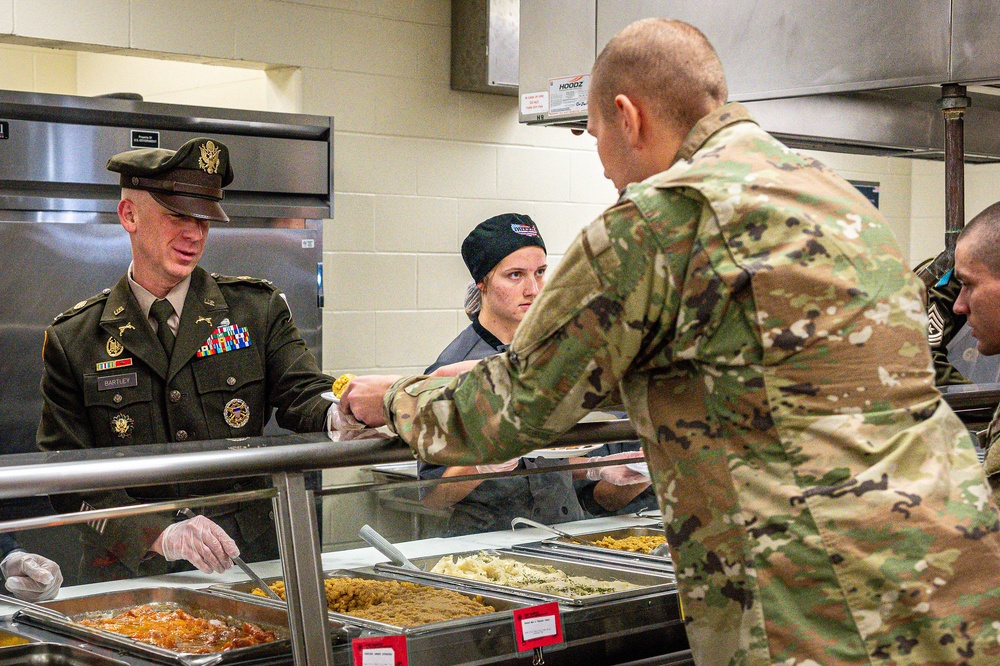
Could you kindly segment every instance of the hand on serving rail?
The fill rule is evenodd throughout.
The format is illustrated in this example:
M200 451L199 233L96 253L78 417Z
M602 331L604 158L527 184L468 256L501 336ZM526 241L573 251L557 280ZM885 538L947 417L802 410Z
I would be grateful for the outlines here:
M604 481L616 486L624 486L650 483L650 478L623 465L617 466L607 466L587 469L586 479L593 481ZM617 460L635 460L644 458L642 451L631 451L606 456L585 458L587 462Z
M0 562L0 571L6 579L5 588L19 599L35 602L49 600L56 596L63 581L60 567L57 563L45 557L16 549Z
M451 364L442 366L429 375L435 377L454 377L470 370L479 363L479 360L468 360L458 362Z
M239 555L239 550L235 543L221 527L203 515L171 524L160 535L151 548L155 552L162 554L167 561L185 559L204 573L221 573L234 566L231 558Z
M383 410L383 399L390 386L400 379L400 375L371 375L356 377L348 384L341 397L340 407L343 412L349 415L371 427L379 427L385 425L385 420Z
M515 458L504 462L491 464L484 464L476 465L475 470L480 473L485 473L508 472L518 467L521 458Z

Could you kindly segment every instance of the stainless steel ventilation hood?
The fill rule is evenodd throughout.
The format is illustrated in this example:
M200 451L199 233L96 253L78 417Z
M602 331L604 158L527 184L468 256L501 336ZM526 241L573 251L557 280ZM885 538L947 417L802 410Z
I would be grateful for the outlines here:
M741 0L522 0L520 18L520 121L525 123L583 128L586 122L586 98L567 86L571 82L586 91L587 76L597 53L618 30L635 20L650 16L667 16L688 21L703 30L716 47L726 69L732 99L746 103L763 127L794 147L842 152L941 159L945 124L936 103L944 83L968 84L973 105L965 114L966 162L1000 162L1000 100L991 84L1000 82L1000 15L991 3L974 0L884 0L841 0L835 3L789 0L781 3Z
M110 98L97 98L0 91L0 220L84 222L115 213L120 192L118 174L105 170L106 159L115 153L141 147L176 148L191 138L206 136L222 139L229 147L237 178L226 191L223 205L230 216L244 220L317 220L331 217L332 165L332 119L328 117L206 108Z

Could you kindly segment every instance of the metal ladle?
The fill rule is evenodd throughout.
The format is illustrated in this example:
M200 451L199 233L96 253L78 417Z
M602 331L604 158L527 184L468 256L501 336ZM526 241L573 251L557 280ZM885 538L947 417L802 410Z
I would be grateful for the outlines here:
M270 598L279 602L286 603L278 594L273 591L268 584L263 581L239 556L233 556L231 559L241 570L246 575ZM188 518L193 518L197 515L187 507L179 511Z
M579 545L590 546L594 544L585 540L558 529L523 517L516 517L511 520L511 529L515 530L518 525L527 525L533 527L542 529L557 535Z
M405 569L417 571L422 571L405 557L405 555L397 548L389 542L370 526L366 524L360 528L358 535L365 541L388 558L394 563Z

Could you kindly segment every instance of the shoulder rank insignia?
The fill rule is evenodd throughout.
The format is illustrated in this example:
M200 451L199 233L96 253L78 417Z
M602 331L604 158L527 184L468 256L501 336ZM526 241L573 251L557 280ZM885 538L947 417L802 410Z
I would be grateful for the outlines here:
M106 344L106 350L109 356L113 358L121 355L124 350L124 346L114 338L111 336Z
M195 354L196 358L200 358L252 346L249 331L237 325L230 324L225 326L221 325L215 328L204 343Z
M220 155L221 149L216 146L213 141L209 140L200 146L199 167L207 173L212 174L218 173L220 162Z
M224 418L227 424L234 428L242 428L249 422L249 409L246 402L238 398L234 398L225 404L224 413Z
M111 418L111 425L112 431L120 438L127 438L131 437L134 425L134 421L130 416L120 413Z

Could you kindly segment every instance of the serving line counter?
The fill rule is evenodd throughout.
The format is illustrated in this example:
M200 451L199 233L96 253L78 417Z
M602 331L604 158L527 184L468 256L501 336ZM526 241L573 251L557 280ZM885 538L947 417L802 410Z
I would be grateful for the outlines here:
M263 578L284 578L288 598L287 627L290 657L273 656L252 663L351 664L349 638L386 633L362 622L345 626L327 618L323 572L349 573L360 568L368 577L401 578L396 572L375 570L386 558L368 548L321 554L312 492L305 489L304 471L413 460L409 449L396 440L332 444L322 435L293 435L218 441L0 457L5 472L0 482L0 498L260 475L271 476L273 488L248 494L273 497L281 560L252 565ZM667 654L658 663L684 663L688 653L671 574L663 573L659 579L649 572L649 581L664 584L600 603L562 604L565 643L545 649L546 663L617 663ZM437 623L435 631L406 630L410 664L531 663L532 653L516 653L511 616L507 609L501 623ZM56 603L90 595L152 587L193 589L208 588L213 595L229 596L246 578L235 569L221 576L195 572L63 589ZM418 560L471 551L505 549L552 537L545 531L530 529L452 538L434 538L400 544L404 554ZM233 495L0 523L0 532L86 521L130 513L146 513L234 501ZM634 436L628 421L581 425L552 447L621 440ZM657 525L651 520L618 516L562 525L570 532L581 533ZM45 626L26 626L24 613L11 619L12 608L4 606L5 618L1 627L40 641L58 636ZM532 605L532 595L513 593L494 596L509 607ZM104 653L128 664L169 663L110 650ZM451 582L450 587L467 594L493 594L481 584ZM413 580L439 587L449 587L448 582ZM622 567L614 576L628 577L630 567ZM562 561L565 567L583 566L571 559ZM61 635L59 644L74 644ZM535 557L511 552L514 558Z

